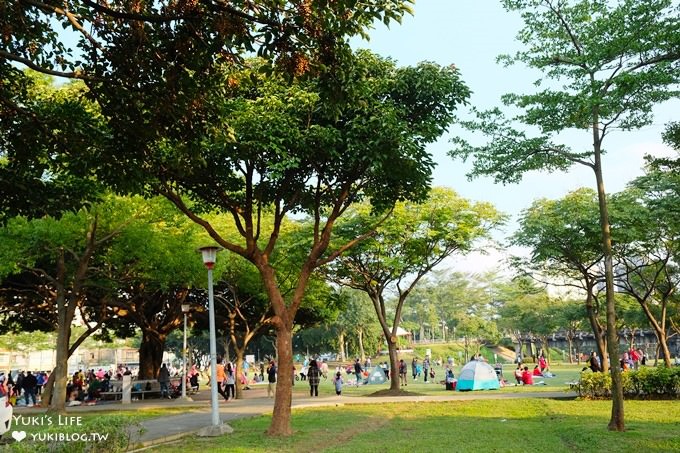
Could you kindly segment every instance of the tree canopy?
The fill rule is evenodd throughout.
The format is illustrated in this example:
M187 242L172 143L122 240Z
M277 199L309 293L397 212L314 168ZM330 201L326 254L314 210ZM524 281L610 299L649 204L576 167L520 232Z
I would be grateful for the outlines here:
M437 265L454 254L464 254L476 248L483 239L488 239L491 230L503 222L503 216L487 203L474 203L460 197L451 189L433 188L427 200L421 203L398 203L389 218L382 223L371 237L363 240L330 264L327 274L331 280L341 285L366 292L372 302L390 353L391 369L397 369L397 330L402 318L402 309L406 299L419 281ZM347 218L337 226L337 235L340 242L352 240L359 232L368 230L377 221L369 206L363 205L347 213ZM397 300L393 313L387 313L385 295L389 291L394 291ZM394 374L391 378L391 390L399 390L399 377Z
M539 91L532 94L508 93L501 98L504 105L520 110L514 118L508 120L498 108L476 113L476 119L462 123L467 129L484 133L491 140L479 147L457 137L452 140L457 145L450 155L465 159L474 156L472 175L489 175L503 183L519 181L525 172L536 170L564 170L576 163L593 169L597 187L606 284L608 353L614 359L617 355L616 321L610 224L602 168L605 137L615 130L631 131L651 124L654 105L677 97L680 78L680 35L677 31L680 23L680 7L671 0L623 0L616 2L601 0L503 0L505 9L521 13L524 24L516 38L524 47L514 55L500 56L499 61L506 64L522 63L541 72L544 78L535 81ZM612 367L613 410L608 429L624 431L624 420L622 381L618 367ZM587 147L571 146L561 143L559 133L568 130L587 131ZM516 125L530 126L532 134Z

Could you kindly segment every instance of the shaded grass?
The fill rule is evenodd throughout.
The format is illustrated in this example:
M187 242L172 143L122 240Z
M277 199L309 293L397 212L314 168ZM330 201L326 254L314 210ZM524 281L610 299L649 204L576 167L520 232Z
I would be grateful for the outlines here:
M292 424L295 435L287 438L269 438L264 433L269 426L270 416L263 416L231 422L236 432L232 435L212 439L188 438L176 444L161 446L153 451L174 452L198 451L202 449L219 452L289 452L312 451L340 452L369 451L411 452L416 451L439 452L461 451L470 452L512 452L527 450L538 452L623 451L665 452L680 451L679 425L680 421L680 401L631 401L626 403L627 432L621 433L608 432L606 428L611 410L611 403L606 401L570 401L543 399L521 400L492 400L356 405L322 408L312 408L294 411Z

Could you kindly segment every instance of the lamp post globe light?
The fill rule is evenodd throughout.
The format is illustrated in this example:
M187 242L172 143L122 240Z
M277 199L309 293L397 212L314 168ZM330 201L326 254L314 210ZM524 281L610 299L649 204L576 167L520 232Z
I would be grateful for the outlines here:
M191 308L190 304L182 304L181 308L183 315L183 342L182 359L183 363L182 382L182 398L187 399L186 391L187 383L187 316Z
M215 246L206 246L199 249L202 255L203 262L208 271L208 288L209 310L209 329L210 359L211 375L210 379L211 387L211 425L199 431L199 435L206 436L217 436L234 430L227 425L221 424L219 416L217 392L217 385L216 358L216 340L215 317L213 286L213 270L216 260L216 255L222 248Z

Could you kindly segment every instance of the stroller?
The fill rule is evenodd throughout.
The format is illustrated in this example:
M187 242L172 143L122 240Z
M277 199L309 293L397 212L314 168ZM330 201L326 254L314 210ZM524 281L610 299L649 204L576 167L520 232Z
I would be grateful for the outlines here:
M170 398L178 398L182 396L182 389L181 380L179 381L171 381L168 386L169 394Z

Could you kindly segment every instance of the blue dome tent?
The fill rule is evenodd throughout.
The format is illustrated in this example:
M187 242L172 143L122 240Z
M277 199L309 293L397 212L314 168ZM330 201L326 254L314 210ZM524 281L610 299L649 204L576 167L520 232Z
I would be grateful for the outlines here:
M456 389L460 391L480 390L499 389L500 385L496 374L494 368L484 361L473 360L464 366L461 371L458 379Z

